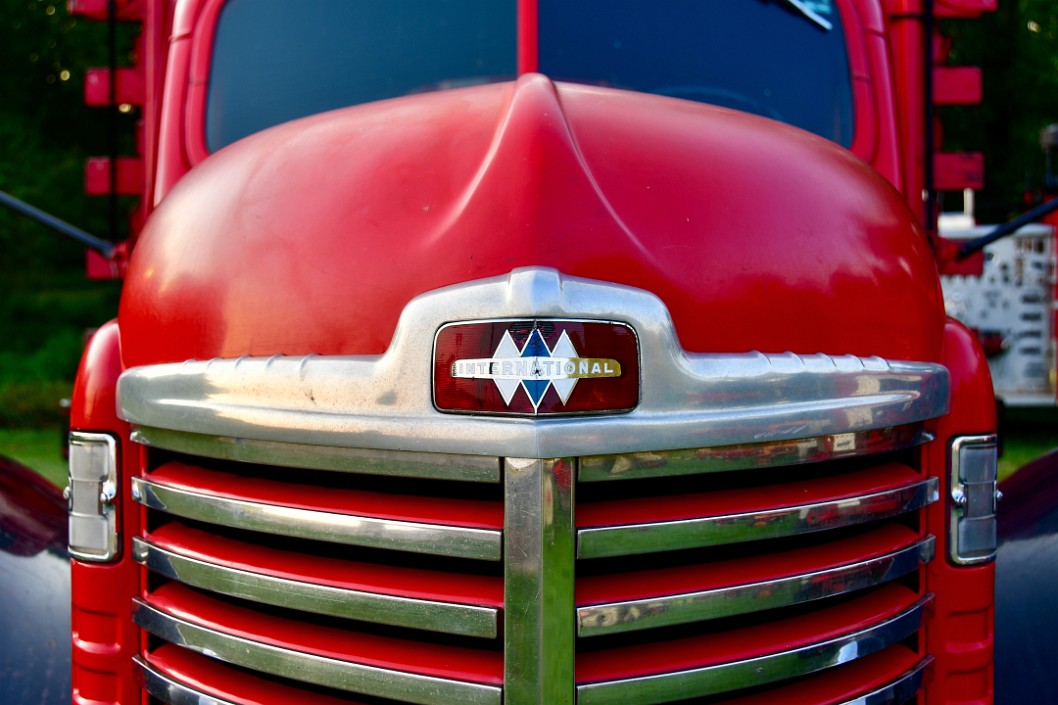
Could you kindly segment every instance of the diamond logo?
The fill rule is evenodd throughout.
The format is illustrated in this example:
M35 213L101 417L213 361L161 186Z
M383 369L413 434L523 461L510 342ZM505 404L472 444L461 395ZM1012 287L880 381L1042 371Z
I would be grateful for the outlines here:
M550 318L456 321L442 325L435 336L433 362L433 386L434 404L439 411L453 413L544 416L586 414L621 413L634 409L639 401L640 375L638 340L634 329L621 322Z
M580 357L566 332L562 332L553 348L549 348L540 330L535 328L519 349L509 330L505 331L492 357L456 359L451 366L451 377L458 379L488 379L493 381L508 408L518 389L523 388L534 408L538 409L548 389L553 387L563 405L567 403L579 380L587 378L612 378L622 376L621 364L616 359Z

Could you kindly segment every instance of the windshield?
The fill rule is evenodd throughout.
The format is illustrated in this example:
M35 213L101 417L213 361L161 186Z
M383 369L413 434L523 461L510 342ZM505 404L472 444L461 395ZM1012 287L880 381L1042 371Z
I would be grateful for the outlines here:
M516 73L516 5L514 1L476 0L229 0L221 11L216 28L206 107L206 142L210 152L256 131L285 121L341 107L430 90L513 78Z
M326 110L420 92L509 79L516 75L517 2L508 0L229 0L220 12L215 33L205 112L205 141L210 152L266 127ZM851 80L840 16L832 0L538 0L539 71L554 79L611 86L720 105L791 123L849 147L852 141L853 117Z
M556 80L579 81L689 99L758 114L796 125L846 146L851 145L853 121L851 76L839 13L831 0L815 0L800 3L832 26L827 31L792 4L777 0L624 0L616 4L613 0L539 0L539 71Z

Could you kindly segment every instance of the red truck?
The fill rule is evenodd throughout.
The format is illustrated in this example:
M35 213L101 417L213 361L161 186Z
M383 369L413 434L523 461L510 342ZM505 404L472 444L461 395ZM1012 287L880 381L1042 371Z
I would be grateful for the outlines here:
M74 703L479 703L982 704L992 702L996 467L995 407L985 358L969 330L945 316L930 229L930 81L966 78L932 67L931 19L988 10L987 0L933 4L907 0L745 0L736 3L419 0L386 3L190 0L74 1L75 11L143 23L138 66L89 76L92 94L142 106L141 157L91 165L98 189L141 193L143 228L132 240L120 312L88 344L73 397L69 492Z

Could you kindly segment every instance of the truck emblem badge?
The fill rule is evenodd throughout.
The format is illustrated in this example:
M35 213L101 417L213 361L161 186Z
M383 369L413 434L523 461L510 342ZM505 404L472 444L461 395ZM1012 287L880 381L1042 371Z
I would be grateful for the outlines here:
M549 387L554 387L563 405L567 402L578 381L585 378L620 377L622 372L620 362L611 358L583 358L579 356L567 333L563 331L553 349L548 348L539 329L534 329L520 350L509 332L505 331L500 343L492 357L455 360L451 368L451 376L455 378L478 379L492 379L508 407L519 386L524 389L533 405L537 411Z
M443 326L436 334L434 356L434 402L438 409L452 412L539 415L622 412L634 409L639 399L639 359L638 340L632 328L624 323L558 319L525 319L453 323Z

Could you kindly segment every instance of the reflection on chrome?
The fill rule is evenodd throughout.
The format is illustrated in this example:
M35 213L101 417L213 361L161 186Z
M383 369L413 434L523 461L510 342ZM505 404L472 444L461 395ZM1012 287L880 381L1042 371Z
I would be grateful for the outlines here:
M238 705L230 701L220 699L175 680L155 669L140 657L133 658L140 671L144 688L148 694L170 705Z
M132 441L153 447L210 458L285 467L312 469L373 475L474 482L497 484L500 480L500 462L498 458L472 455L373 450L285 443L268 440L241 439L182 432L150 427L138 427L132 431Z
M439 555L498 561L501 555L502 532L464 527L380 519L259 503L170 487L142 478L133 478L133 489L140 502L149 507L187 518L224 526L294 537L375 548L409 551Z
M935 541L931 536L900 550L871 559L823 570L766 581L697 592L674 594L653 598L577 608L578 635L584 637L668 626L754 612L817 600L883 584L910 573L933 558Z
M329 658L246 639L195 624L162 611L137 598L133 619L140 627L169 642L226 662L265 673L328 687L385 698L400 699L425 705L449 705L453 703L472 705L501 705L502 689L497 686L438 678Z
M154 572L191 586L260 603L369 622L488 638L497 636L498 610L494 608L448 603L353 590L281 578L210 563L178 554L137 538L133 542L135 560Z
M750 469L759 469L815 463L847 457L868 455L906 449L931 441L934 437L922 428L921 423L853 433L846 433L819 437L673 451L648 452L582 457L578 471L578 480L586 482L700 474Z
M723 693L746 687L747 683L766 684L816 672L877 652L908 637L918 629L925 609L931 598L927 597L916 602L903 612L878 624L824 642L746 660L681 671L671 672L616 681L577 685L577 705L626 705L631 702L637 705L647 705Z
M930 478L870 495L765 511L662 522L585 528L578 531L578 558L594 558L712 546L792 536L846 526L852 526L913 511L936 501L939 495L937 478Z

